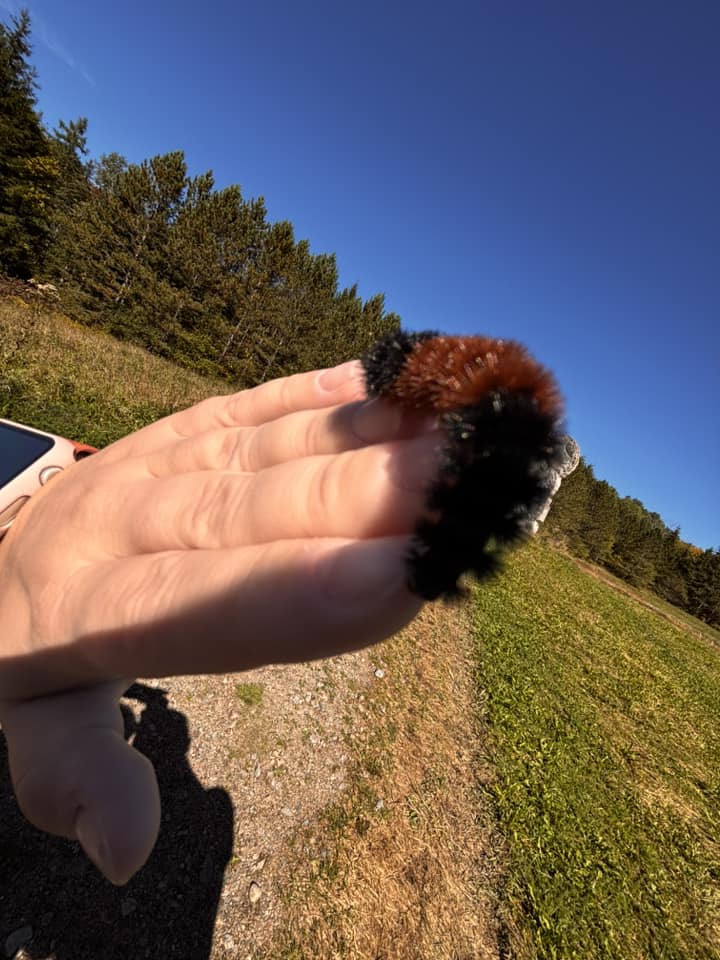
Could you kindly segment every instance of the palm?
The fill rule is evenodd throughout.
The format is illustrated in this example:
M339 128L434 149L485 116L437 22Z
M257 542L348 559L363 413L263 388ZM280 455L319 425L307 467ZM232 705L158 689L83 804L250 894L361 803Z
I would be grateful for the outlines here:
M0 671L0 714L9 744L12 773L18 799L28 818L45 830L80 839L87 852L111 879L124 883L146 858L156 836L160 813L156 781L147 761L124 743L118 698L132 677L242 670L263 663L311 659L349 650L388 637L416 614L420 604L404 587L403 556L434 462L436 437L421 432L419 424L379 405L359 403L364 387L351 367L332 390L319 389L316 374L302 375L229 397L212 399L133 434L73 468L34 498L4 545L1 620L11 625Z

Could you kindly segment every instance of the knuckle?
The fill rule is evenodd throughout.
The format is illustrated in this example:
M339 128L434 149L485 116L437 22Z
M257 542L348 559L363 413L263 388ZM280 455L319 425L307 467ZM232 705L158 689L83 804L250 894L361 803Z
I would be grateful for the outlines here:
M253 399L256 395L257 387L231 394L227 397L223 398L223 402L218 409L218 420L220 424L225 427L231 427L243 424L247 416L248 407L252 405Z
M291 376L275 382L278 389L278 398L280 411L280 415L284 415L293 411L294 407L293 397L294 395L294 386L295 376Z
M183 524L185 547L210 547L218 541L223 520L228 514L231 491L230 477L222 475L210 474L198 484L194 503L187 514L187 522Z
M305 430L301 433L303 449L299 451L299 455L311 455L325 452L324 433L324 424L320 417L313 415L307 419Z
M323 463L316 472L310 491L310 507L308 511L310 521L313 527L326 528L328 524L328 518L333 516L336 503L338 486L342 481L342 476L345 470L343 457L330 458Z
M221 469L252 470L252 466L249 462L252 458L252 444L250 440L252 432L242 426L224 430L220 439L218 459Z

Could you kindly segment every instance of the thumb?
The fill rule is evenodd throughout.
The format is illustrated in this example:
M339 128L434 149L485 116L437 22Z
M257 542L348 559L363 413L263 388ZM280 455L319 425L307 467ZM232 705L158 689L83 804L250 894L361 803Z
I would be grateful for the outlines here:
M114 884L125 884L145 863L156 841L160 819L160 801L155 773L149 760L128 744L123 737L113 731L91 730L78 746L78 769L74 789L79 800L74 821L74 833L88 856L103 874Z
M118 698L128 683L120 681L23 702L2 703L2 722L8 745L10 769L18 804L28 820L43 831L78 840L90 859L111 882L122 886L144 865L155 843L160 824L160 799L155 773L149 760L125 742Z

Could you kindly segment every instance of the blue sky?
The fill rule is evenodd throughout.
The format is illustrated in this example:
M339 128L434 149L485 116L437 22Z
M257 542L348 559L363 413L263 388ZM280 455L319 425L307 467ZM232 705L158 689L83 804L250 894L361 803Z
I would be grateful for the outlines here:
M598 475L657 512L686 539L703 547L720 547L720 329L720 56L720 5L716 1L683 3L498 0L467 2L259 3L185 0L105 4L75 0L27 0L33 19L40 106L49 125L81 115L89 117L91 154L117 150L133 161L181 147L194 174L212 167L219 186L239 182L246 197L264 195L271 219L290 219L315 252L336 252L343 285L357 282L364 297L380 290L408 328L487 333L522 340L556 373L566 396L569 426ZM15 0L0 0L0 11L18 11Z

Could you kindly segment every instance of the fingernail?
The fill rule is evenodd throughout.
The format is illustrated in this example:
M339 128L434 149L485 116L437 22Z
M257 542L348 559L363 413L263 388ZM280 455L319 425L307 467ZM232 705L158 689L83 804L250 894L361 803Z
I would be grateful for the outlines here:
M371 602L381 596L395 591L405 583L405 563L404 552L407 544L394 538L392 541L382 540L358 542L342 549L333 555L326 574L326 583L327 591L332 598L348 601L363 599Z
M403 419L402 409L374 399L360 405L354 415L352 424L354 432L361 441L368 443L372 443L393 438L399 432Z
M320 374L317 381L321 388L327 391L331 391L336 389L352 379L358 379L362 377L362 368L358 360L353 360L341 364L333 368L327 369Z
M112 865L110 861L110 851L101 829L90 812L82 809L76 818L75 829L77 838L88 857L106 877L112 872Z

